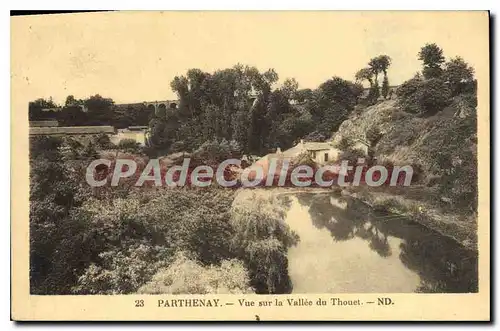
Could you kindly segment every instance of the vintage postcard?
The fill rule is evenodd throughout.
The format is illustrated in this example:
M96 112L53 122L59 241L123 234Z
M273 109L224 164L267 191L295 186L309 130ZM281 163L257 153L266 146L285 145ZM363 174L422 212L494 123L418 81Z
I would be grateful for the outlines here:
M357 11L121 12L11 16L12 156L12 319L19 321L61 320L194 321L327 321L486 321L490 319L489 18L488 11Z

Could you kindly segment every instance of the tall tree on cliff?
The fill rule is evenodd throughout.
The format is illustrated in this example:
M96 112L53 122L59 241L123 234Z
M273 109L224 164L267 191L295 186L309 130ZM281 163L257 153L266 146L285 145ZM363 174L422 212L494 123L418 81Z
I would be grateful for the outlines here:
M358 71L355 75L356 82L362 82L366 79L369 83L370 85L370 89L373 85L373 73L371 69L367 67L368 68L363 68Z
M449 60L444 66L443 77L448 84L452 92L453 96L460 94L466 86L471 84L474 80L474 68L470 67L461 57L457 57Z
M386 99L389 92L389 83L388 76L387 72L389 67L391 64L391 59L389 56L385 55L380 55L376 58L379 64L379 66L382 71L384 76L383 80L381 93L384 98L385 99Z

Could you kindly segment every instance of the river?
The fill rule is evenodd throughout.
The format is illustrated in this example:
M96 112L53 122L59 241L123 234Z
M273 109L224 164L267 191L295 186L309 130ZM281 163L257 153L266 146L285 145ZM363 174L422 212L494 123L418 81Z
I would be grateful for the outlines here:
M299 243L288 250L288 271L293 287L292 293L383 293L442 292L456 293L477 291L477 255L463 248L454 241L401 216L376 212L360 201L350 198L340 197L330 193L297 193L286 196L288 207L285 221L300 237Z

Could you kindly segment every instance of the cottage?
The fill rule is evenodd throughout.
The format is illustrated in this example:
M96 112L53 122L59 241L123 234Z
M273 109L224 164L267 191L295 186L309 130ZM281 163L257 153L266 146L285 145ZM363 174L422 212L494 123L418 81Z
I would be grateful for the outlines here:
M303 153L307 153L317 164L322 165L337 159L340 153L339 149L335 148L331 142L305 142L302 139L297 145L283 152L284 157L288 157L292 158L297 156Z

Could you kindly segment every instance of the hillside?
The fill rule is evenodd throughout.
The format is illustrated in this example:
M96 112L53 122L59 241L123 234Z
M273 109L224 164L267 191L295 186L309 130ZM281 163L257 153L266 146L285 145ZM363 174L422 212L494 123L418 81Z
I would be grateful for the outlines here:
M461 157L465 157L468 152L476 154L475 110L464 101L457 97L452 104L436 115L428 117L421 117L402 111L398 105L398 99L380 102L364 109L355 111L349 119L343 122L333 137L335 141L339 141L342 137L349 137L353 139L366 139L365 134L371 127L378 127L383 134L376 147L376 155L379 160L387 159L396 164L419 164L428 175L439 175L440 167L436 155L443 152L442 148L446 149L446 154L454 153L457 158L456 162L461 162Z
M475 245L476 237L477 190L477 145L476 114L474 103L462 95L453 98L449 105L435 115L425 117L403 111L398 99L381 101L372 106L356 109L347 120L343 122L332 138L337 143L343 139L367 141L366 132L372 128L377 128L382 134L380 139L373 148L377 164L412 165L414 169L414 182L409 187L359 188L351 188L356 194L377 207L410 216L470 247Z

